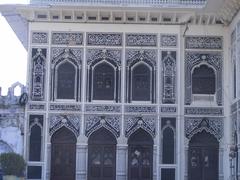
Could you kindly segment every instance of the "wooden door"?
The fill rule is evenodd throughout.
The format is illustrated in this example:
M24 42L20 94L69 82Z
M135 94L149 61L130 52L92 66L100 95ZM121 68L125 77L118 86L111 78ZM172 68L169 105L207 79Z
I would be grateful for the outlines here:
M76 166L76 138L72 132L66 128L62 128L56 132L53 136L51 140L52 145L51 148L51 180L75 180Z
M88 155L88 180L115 180L116 178L116 139L109 131L104 128L102 128L91 135L88 142L89 142Z
M218 144L217 140L207 133L203 133L197 137L202 139L198 139L194 138L193 141L190 141L189 151L188 162L188 179L191 180L218 180L218 163L219 165L218 159L219 155Z
M141 129L131 135L128 141L128 180L152 180L153 178L153 141L151 136L146 132Z

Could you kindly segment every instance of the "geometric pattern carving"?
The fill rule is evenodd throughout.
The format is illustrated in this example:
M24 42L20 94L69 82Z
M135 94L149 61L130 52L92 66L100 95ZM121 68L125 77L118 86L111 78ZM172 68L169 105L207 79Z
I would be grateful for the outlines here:
M52 44L57 45L82 45L83 43L83 34L81 33L68 33L58 32L54 32L56 33L52 33Z
M72 104L60 103L55 104L54 102L54 104L50 104L49 109L49 110L54 111L74 111L81 112L81 105Z
M207 115L218 116L222 116L224 111L223 112L223 108L216 108L218 107L214 108L196 107L185 107L185 115Z
M223 48L223 38L218 36L189 36L185 38L185 48L188 49L219 49L219 50Z
M162 51L162 79L163 77L162 84L163 82L162 87L162 102L165 104L174 104L176 100L176 61L176 51Z
M81 115L71 114L50 114L49 117L49 133L51 137L57 130L58 130L62 127L65 127L69 129L74 133L76 137L78 137L80 133Z
M220 141L220 140L223 136L224 127L223 118L217 118L211 117L207 118L197 117L185 117L185 136L189 139L190 139L196 134L203 131L204 130L209 133L215 136L218 141Z
M126 53L127 66L131 66L129 65L134 64L139 61L144 61L148 62L154 66L155 67L156 67L157 57L157 50L147 49L135 50L137 49L128 49L127 48Z
M48 33L42 32L33 32L32 35L32 43L35 44L44 44L48 43Z
M87 45L92 46L121 46L122 44L122 34L114 33L87 33Z
M157 35L155 34L127 34L126 37L126 45L129 46L157 46Z
M189 105L192 101L192 72L193 68L199 65L200 64L206 64L211 66L215 69L216 73L216 101L219 106L223 105L222 104L222 64L223 62L222 57L222 53L220 52L200 52L186 51L185 56L185 104Z
M120 113L121 111L121 106L117 105L102 105L104 104L100 105L101 104L97 105L95 104L93 105L85 105L85 111L88 112L100 112L105 113L109 112L116 113Z
M118 66L121 66L121 50L111 49L88 49L87 52L87 65L91 65L93 63L91 62L104 60L108 61L110 60L116 63L117 63Z
M125 106L125 112L132 113L151 113L149 114L154 113L158 112L157 111L157 107L155 106L149 106L145 105L143 106L137 105L139 106L133 105L127 105L129 106Z
M161 34L160 38L160 42L162 47L177 47L177 35L167 34Z
M160 107L160 112L163 113L176 113L177 111L177 107L167 106L162 106L164 107Z
M40 101L44 100L44 88L45 78L46 54L47 50L45 49L37 48L33 48L32 51L32 78L31 95L31 99L35 101Z
M110 131L117 139L120 135L120 122L121 116L113 115L101 115L103 116L95 115L86 115L85 118L85 135L88 137L94 132L103 127Z
M157 117L155 116L135 116L127 115L123 118L125 118L125 135L126 137L130 137L131 135L132 134L140 128L141 128L150 134L153 138L155 137L156 127L156 123Z

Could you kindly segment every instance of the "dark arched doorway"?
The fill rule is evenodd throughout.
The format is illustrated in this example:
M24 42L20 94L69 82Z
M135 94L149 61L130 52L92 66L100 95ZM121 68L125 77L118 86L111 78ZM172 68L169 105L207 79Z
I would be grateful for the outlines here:
M74 134L68 129L64 127L60 128L55 134L54 133L51 139L51 180L75 180L76 166L76 144L77 140Z
M116 139L111 132L110 132L104 128L102 128L97 131L93 133L90 137L88 141L89 146L88 151L88 180L115 180L116 178L116 146L117 142Z
M214 136L209 133L205 132L207 131L202 131L202 132L195 135L194 135L190 141L189 145L188 164L188 180L218 180L218 174L219 144L217 140Z
M140 129L131 135L128 141L128 180L152 180L153 178L153 140L151 136L145 131L141 129Z

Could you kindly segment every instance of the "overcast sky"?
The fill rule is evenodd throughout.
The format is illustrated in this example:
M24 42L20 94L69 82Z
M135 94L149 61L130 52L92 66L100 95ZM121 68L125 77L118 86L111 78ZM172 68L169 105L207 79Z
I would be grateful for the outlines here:
M6 21L4 17L0 15L0 55L1 53L0 60L0 87L2 87L2 95L6 95L8 87L10 87L13 83L18 81L23 84L26 84L26 80L27 58L27 53L26 51ZM0 0L0 5L3 4L24 4L28 3L28 0Z

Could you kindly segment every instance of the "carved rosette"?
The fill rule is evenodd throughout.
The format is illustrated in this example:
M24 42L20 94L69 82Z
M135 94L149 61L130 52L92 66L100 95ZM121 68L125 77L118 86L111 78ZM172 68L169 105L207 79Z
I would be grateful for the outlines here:
M150 134L153 138L155 137L156 127L156 121L157 117L155 116L134 116L128 115L130 116L125 116L125 135L126 137L130 137L134 132L141 128Z
M70 114L50 114L49 117L49 133L51 137L57 130L58 130L63 127L65 127L71 130L75 135L77 137L79 136L80 132L81 117L80 115Z
M87 64L90 65L94 62L97 61L105 60L107 61L111 61L115 62L118 66L121 66L121 50L109 49L88 49L87 52Z
M157 46L157 35L155 34L127 34L126 37L126 45L129 46L153 46L153 47Z
M193 68L197 66L202 63L204 63L214 67L214 68L216 72L216 100L218 105L221 106L222 104L222 66L223 60L222 53L220 52L201 52L187 51L185 54L185 104L189 105L192 101L192 80L191 75Z
M177 35L167 34L161 34L160 39L160 43L162 47L177 47Z
M215 136L215 137L219 142L223 135L224 127L223 118L215 118L211 117L211 118L191 117L186 117L185 120L185 136L189 139L190 139L196 134L203 131L204 130L209 133Z
M139 61L145 61L149 63L149 64L153 64L154 67L156 67L157 55L157 50L145 49L146 50L141 49L141 50L132 49L128 49L127 48L126 53L127 66L131 66L129 65L134 64Z
M44 32L33 32L32 35L32 43L35 44L44 44L48 43L48 33Z
M104 128L105 128L108 130L117 138L120 136L120 120L121 116L106 115L102 116L96 115L86 115L85 118L85 135L88 137L94 132L103 127Z

